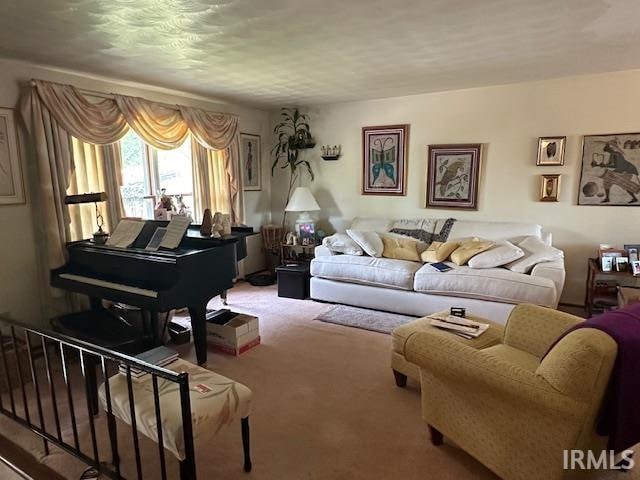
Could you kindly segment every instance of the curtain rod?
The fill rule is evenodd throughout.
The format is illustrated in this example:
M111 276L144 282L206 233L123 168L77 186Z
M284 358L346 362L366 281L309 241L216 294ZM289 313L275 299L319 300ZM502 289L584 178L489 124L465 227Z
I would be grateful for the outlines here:
M86 89L73 86L76 90L85 95L94 97L115 100L115 94L103 92L95 90ZM152 102L164 107L176 111L180 111L180 110L177 104L169 104L162 102L154 101ZM36 83L34 79L32 79L25 84L28 86L35 87ZM229 113L225 112L224 115L239 116L234 113ZM204 110L211 113L219 113L217 112L212 112L208 110ZM54 82L48 82L51 83L56 83Z

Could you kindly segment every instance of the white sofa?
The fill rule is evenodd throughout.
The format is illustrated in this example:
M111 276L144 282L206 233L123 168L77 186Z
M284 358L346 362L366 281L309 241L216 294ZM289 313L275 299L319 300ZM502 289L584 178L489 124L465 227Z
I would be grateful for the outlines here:
M473 269L467 266L458 266L445 273L433 272L421 263L383 258L337 254L322 245L315 249L315 257L311 263L311 276L310 293L312 299L410 315L421 316L447 309L452 306L465 307L469 313L485 317L504 324L513 307L519 303L529 303L556 308L564 286L565 274L564 260L537 264L529 274L515 273L505 268ZM506 240L517 242L528 236L536 236L549 245L552 241L551 234L543 232L540 225L509 222L456 221L453 225L448 240L470 237L479 237L493 241ZM355 218L350 228L354 230L384 232L391 230L394 219ZM439 232L446 219L437 219L434 231Z

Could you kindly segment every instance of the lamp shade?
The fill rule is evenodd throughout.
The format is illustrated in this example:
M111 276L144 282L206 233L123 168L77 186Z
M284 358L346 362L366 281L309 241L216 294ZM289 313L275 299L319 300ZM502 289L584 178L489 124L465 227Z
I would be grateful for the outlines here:
M320 208L313 195L308 187L297 187L294 192L285 208L285 212L302 212L319 211Z

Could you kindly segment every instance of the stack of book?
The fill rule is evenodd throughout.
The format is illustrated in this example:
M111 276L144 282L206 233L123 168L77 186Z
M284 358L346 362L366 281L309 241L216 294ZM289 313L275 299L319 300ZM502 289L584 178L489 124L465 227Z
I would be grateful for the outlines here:
M175 361L179 356L177 352L169 348L163 346L159 346L150 350L146 351L135 356L135 358L155 366L163 367ZM134 379L140 379L149 373L135 367L131 367L131 377ZM119 373L125 375L127 374L127 369L125 365L121 364L119 368Z
M489 324L477 322L475 321L460 317L450 315L448 316L439 318L431 317L430 324L435 327L449 331L464 338L470 339L477 338L489 328Z

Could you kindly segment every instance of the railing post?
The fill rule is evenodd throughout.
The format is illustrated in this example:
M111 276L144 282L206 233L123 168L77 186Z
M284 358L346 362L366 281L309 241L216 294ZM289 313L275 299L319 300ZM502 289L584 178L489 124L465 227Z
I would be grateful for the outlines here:
M179 376L178 384L179 383L184 442L185 459L180 464L180 470L181 480L196 480L195 455L193 436L192 419L189 389L189 378L188 374L183 372Z

